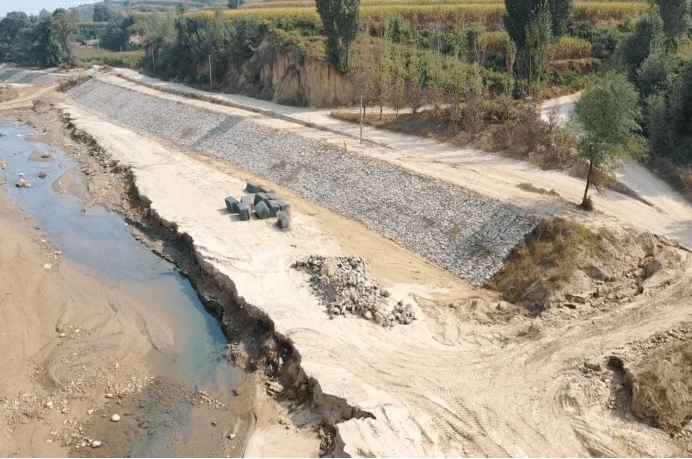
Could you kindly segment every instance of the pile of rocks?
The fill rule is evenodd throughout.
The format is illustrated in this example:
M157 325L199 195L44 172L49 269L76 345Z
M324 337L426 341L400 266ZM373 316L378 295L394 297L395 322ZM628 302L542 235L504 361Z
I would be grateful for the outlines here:
M230 196L225 199L227 209L233 214L238 214L241 221L249 221L253 207L256 214L259 219L265 219L271 217L277 217L279 227L287 229L290 225L291 217L290 204L286 201L279 198L275 191L266 188L254 182L247 182L246 193L239 201L235 198Z
M409 324L417 318L410 304L404 305L403 300L391 307L390 293L385 289L381 288L371 277L367 265L361 257L331 257L311 256L306 260L295 263L293 267L297 269L302 269L311 275L311 286L316 295L326 307L328 312L332 317L341 315L354 314L376 322L384 326L392 326L396 324Z

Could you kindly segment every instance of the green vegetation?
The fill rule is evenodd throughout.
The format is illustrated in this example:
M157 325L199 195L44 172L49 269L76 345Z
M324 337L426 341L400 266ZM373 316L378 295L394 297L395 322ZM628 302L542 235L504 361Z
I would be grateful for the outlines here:
M75 54L79 62L100 65L108 65L114 67L143 68L145 60L145 55L144 50L117 52L102 49L98 50L93 48L83 48L75 50Z
M345 68L347 64L347 58L349 49L358 32L360 25L360 0L316 0L316 7L324 25L324 32L327 37L327 57L338 67Z
M588 193L594 172L607 172L635 153L643 151L643 140L640 135L641 109L638 104L639 96L636 89L623 74L609 73L600 79L590 90L586 91L575 105L574 116L575 125L582 138L582 156L590 163L582 207L590 208Z

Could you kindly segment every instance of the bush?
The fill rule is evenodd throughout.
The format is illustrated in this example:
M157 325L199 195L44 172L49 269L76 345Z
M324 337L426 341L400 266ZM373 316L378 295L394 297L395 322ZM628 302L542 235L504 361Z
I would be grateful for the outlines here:
M550 60L562 60L587 58L592 56L592 44L587 40L575 37L563 36L554 44L549 48L548 55Z
M669 93L648 98L647 116L645 121L652 149L652 155L667 158L675 164L689 167L692 162L692 62L686 62L681 70L672 83Z
M630 81L635 81L638 69L648 57L657 40L662 39L663 29L663 24L661 18L656 12L649 14L639 22L633 34L622 41L617 51L618 59L626 71Z

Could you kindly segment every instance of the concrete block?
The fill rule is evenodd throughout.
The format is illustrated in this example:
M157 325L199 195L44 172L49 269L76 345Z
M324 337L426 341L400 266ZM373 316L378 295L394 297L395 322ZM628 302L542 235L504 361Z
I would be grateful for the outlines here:
M258 203L263 201L267 201L268 199L267 194L261 192L254 195L254 204L256 207Z
M270 217L275 217L277 216L277 212L280 211L280 206L273 200L269 200L266 204L269 209L270 213Z
M254 196L253 194L249 194L242 197L241 198L241 204L246 204L249 209L251 209L254 203Z
M238 200L231 196L230 196L226 198L225 197L225 201L227 209L233 214L235 214L239 213L239 204L240 204Z
M259 201L255 206L255 210L257 214L257 216L261 219L265 219L269 217L270 215L270 211L266 204L262 201Z
M278 195L274 192L267 192L268 200L278 200L280 199Z
M277 214L279 228L286 229L290 228L291 220L291 216L290 207L284 210L280 210Z
M239 212L240 220L243 221L249 221L250 219L250 206L246 203L241 202L240 206L239 207Z
M290 209L290 205L287 201L280 199L274 201L279 205L281 211L288 209Z
M268 187L264 186L260 186L259 191L263 193L275 193L275 190L271 189Z
M256 182L247 182L246 192L251 193L256 193L260 192L261 185Z

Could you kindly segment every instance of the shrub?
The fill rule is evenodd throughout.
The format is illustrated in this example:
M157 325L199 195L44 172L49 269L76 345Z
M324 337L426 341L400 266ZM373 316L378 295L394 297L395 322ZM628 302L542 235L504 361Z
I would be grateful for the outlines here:
M554 44L550 48L548 54L550 60L555 60L578 59L590 57L592 56L592 44L588 41L584 39L566 36L563 36Z

